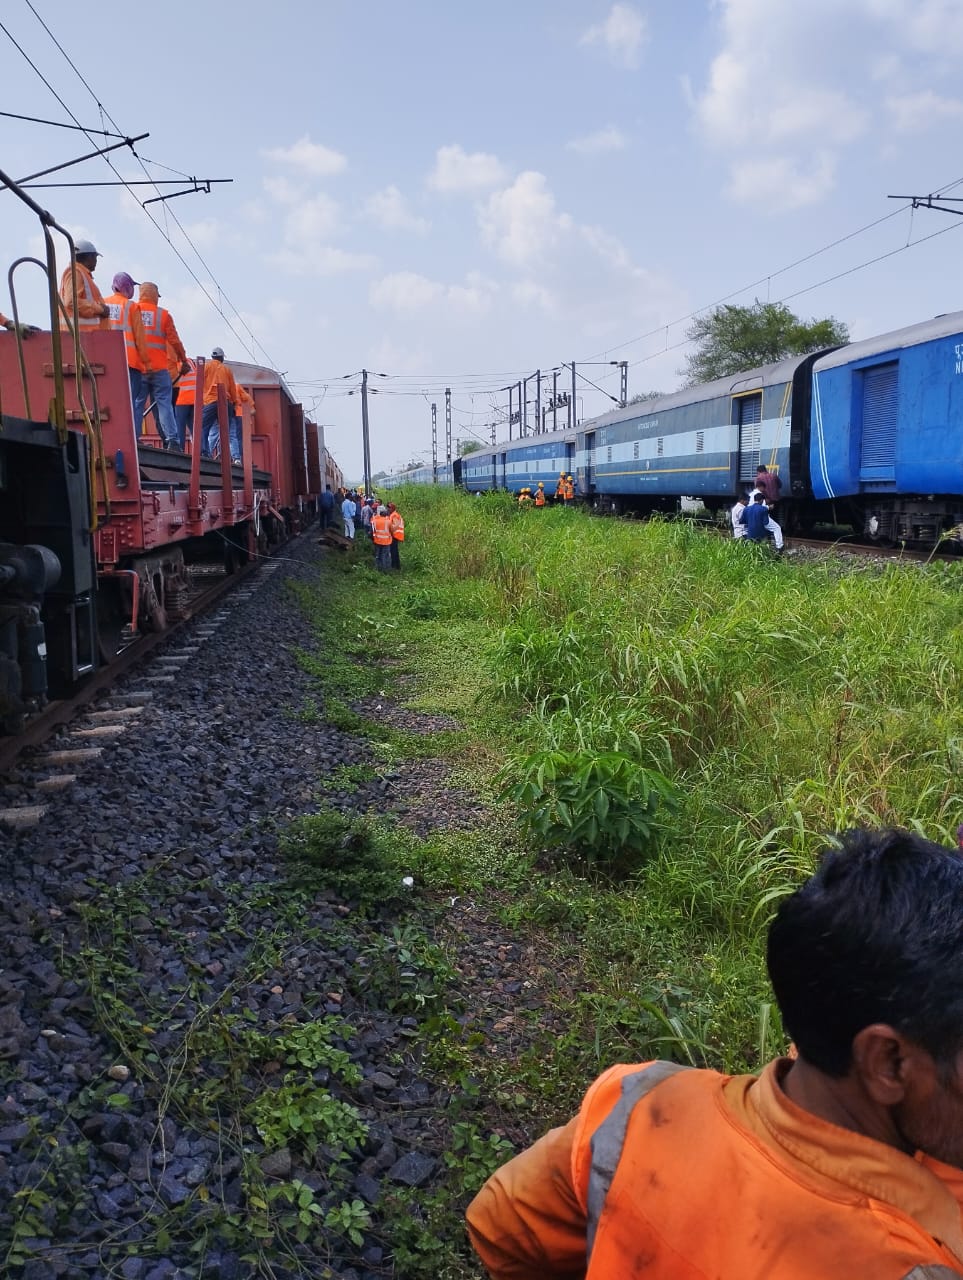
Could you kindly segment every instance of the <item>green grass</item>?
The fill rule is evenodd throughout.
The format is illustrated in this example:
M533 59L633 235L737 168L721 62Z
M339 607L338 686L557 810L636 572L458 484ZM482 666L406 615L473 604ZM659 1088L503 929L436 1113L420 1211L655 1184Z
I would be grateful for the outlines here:
M503 1138L522 1145L569 1116L592 1076L611 1061L665 1057L736 1072L753 1069L786 1046L765 977L764 937L773 906L809 873L827 833L855 824L899 824L946 842L963 814L960 767L963 757L963 566L770 559L685 521L624 522L591 518L579 510L521 511L505 494L476 499L441 490L412 489L394 495L407 520L402 575L372 573L363 547L344 560L329 560L302 601L318 624L319 654L305 659L323 703L350 725L352 701L372 691L416 710L455 716L462 731L424 736L380 724L371 751L381 762L444 756L453 770L452 784L476 797L479 815L472 829L403 840L403 860L420 886L403 929L421 928L456 972L471 973L479 933L522 944L543 1006L520 1002L510 1049L502 1047L476 994L426 983L432 998L416 1047L429 1067L469 1102L471 1124L444 1188L396 1205L396 1236L405 1275L473 1275L461 1244L460 1209L487 1169L504 1157ZM613 823L639 812L639 794L625 781L631 773L665 780L672 799L633 847L612 848ZM446 923L447 904L467 897L477 932L461 938ZM388 958L409 944L405 934L381 943ZM565 806L583 818L566 838Z

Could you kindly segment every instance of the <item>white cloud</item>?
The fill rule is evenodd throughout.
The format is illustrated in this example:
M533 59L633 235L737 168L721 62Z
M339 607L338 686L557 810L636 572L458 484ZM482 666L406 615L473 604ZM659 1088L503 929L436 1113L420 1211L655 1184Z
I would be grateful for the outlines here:
M364 214L378 225L388 230L409 230L423 235L430 229L430 221L411 212L405 197L396 186L390 185L368 197L364 207Z
M435 167L428 179L429 187L442 192L476 192L496 186L505 180L506 171L496 156L482 152L467 153L459 144L442 146L437 150Z
M727 193L736 202L760 207L771 212L782 212L817 203L829 193L834 183L836 163L832 153L825 151L818 154L808 166L787 156L767 156L738 161L732 166Z
M567 148L579 154L590 155L605 152L622 150L627 146L628 140L625 134L614 125L610 125L593 133L573 139L567 143Z
M492 194L479 211L479 223L484 243L504 261L516 266L525 266L542 258L554 247L560 236L571 228L572 221L569 215L557 211L554 197L543 174L536 171L527 171L520 174L511 186Z
M638 66L639 54L647 33L647 20L640 12L628 4L615 3L604 21L587 29L582 36L580 43L584 45L602 45L616 64L631 69Z
M464 285L446 285L414 272L404 271L389 274L371 284L368 295L371 305L378 310L401 312L421 311L431 307L444 307L450 312L465 314L478 314L487 310L497 289L496 284L479 273L470 271Z
M887 98L886 105L892 115L894 128L900 133L912 133L924 131L934 124L945 120L959 119L963 114L963 100L940 97L930 89L916 93Z
M559 304L556 295L546 287L533 280L524 280L512 286L511 295L513 302L521 307L536 309L549 313L558 310Z
M305 135L290 146L264 150L262 154L269 160L278 163L288 165L307 176L316 177L331 177L341 172L347 167L347 161L344 155L323 145L312 142L309 135Z
M355 271L372 270L377 264L377 259L372 254L352 252L329 246L305 246L296 248L289 246L268 255L266 260L270 265L283 272L295 276L306 275L324 277Z
M263 179L263 187L269 197L277 203L293 205L302 199L304 194L304 188L300 185L283 176L268 176Z
M291 205L285 217L284 234L286 243L293 244L328 239L337 232L339 225L339 213L337 203L323 192L310 197L304 197L297 203Z

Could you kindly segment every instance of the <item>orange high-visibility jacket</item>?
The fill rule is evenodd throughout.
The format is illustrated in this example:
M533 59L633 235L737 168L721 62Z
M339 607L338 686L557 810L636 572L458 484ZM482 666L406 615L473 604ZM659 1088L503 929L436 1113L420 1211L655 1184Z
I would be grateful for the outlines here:
M885 1144L821 1120L793 1104L778 1083L791 1064L784 1059L770 1064L760 1077L733 1077L661 1063L614 1067L594 1082L575 1121L550 1133L494 1175L468 1208L471 1241L495 1280L544 1280L585 1276L586 1280L868 1280L949 1280L963 1275L963 1173L917 1153L915 1158Z
M380 546L389 546L392 541L392 535L390 527L390 518L386 516L375 515L372 519L371 523L372 535L374 543Z
M143 373L147 367L148 351L145 340L139 305L121 293L114 293L104 299L110 311L108 318L109 328L124 332L128 367Z
M565 479L561 477L557 483L555 494L555 498L565 498L566 483Z
M389 529L393 537L397 541L404 541L405 534L404 527L404 522L400 512L396 511L388 515L388 521Z
M196 380L196 362L188 357L189 371L181 376L178 384L176 401L177 405L193 405L195 400Z
M109 318L100 314L104 304L104 300L89 270L77 261L73 267L68 266L62 274L60 286L60 296L71 322L73 317L73 300L76 293L80 331L93 329L106 330L110 328ZM67 321L61 313L59 326L65 330L68 326Z
M541 507L545 505L545 495L543 489L539 488L534 497L534 503L536 507Z
M573 500L575 491L573 482L566 481L563 493L563 497L567 501Z
M205 405L217 402L217 387L223 384L229 406L237 402L238 394L237 385L231 371L221 360L211 359L205 363L204 372L204 390L203 401Z
M168 345L181 363L186 362L186 353L169 312L158 304L158 295L156 289L148 283L140 286L139 303L149 358L149 369L153 371L167 370L168 366Z

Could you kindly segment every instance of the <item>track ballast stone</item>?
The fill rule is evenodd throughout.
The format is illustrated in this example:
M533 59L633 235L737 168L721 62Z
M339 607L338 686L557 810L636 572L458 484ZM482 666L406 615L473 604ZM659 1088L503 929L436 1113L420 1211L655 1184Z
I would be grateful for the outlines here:
M63 791L50 793L43 821L31 830L2 832L4 888L0 905L0 1257L8 1260L2 1273L25 1277L232 1280L254 1275L247 1232L258 1213L245 1196L246 1164L256 1163L267 1188L298 1179L322 1210L358 1200L371 1214L353 1240L318 1217L307 1241L270 1256L273 1277L326 1276L365 1280L392 1274L391 1243L379 1226L379 1207L392 1192L428 1189L442 1171L437 1120L450 1099L419 1074L406 1051L418 1019L380 1006L352 933L350 909L327 893L300 907L294 929L284 901L286 869L278 851L278 828L317 807L318 783L339 766L370 760L363 740L296 715L312 690L293 652L315 642L286 581L316 582L318 550L310 535L286 553L290 560L230 612L169 685L157 684L140 717ZM296 1143L262 1140L251 1124L239 1130L226 1092L220 1126L199 1126L190 1090L217 1095L219 1070L205 1070L204 1033L243 1037L246 1029L270 1036L327 1017L349 1072L322 1065L307 1073L316 1091L356 1109L365 1133L357 1148L340 1148L336 1135L309 1157ZM248 1099L283 1086L287 1065L269 1061L230 1084ZM123 929L105 929L113 894L124 904ZM17 794L29 793L29 759L8 787ZM146 1049L142 1069L125 1057L124 1045ZM128 676L130 689L144 689L144 676ZM390 937L392 921L368 923Z

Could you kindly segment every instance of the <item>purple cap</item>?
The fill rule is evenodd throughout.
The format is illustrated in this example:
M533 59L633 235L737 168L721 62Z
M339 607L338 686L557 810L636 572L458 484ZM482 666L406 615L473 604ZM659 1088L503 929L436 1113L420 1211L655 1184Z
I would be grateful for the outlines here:
M129 274L125 272L119 272L113 277L112 286L115 291L131 297L134 288L139 282L133 280Z

